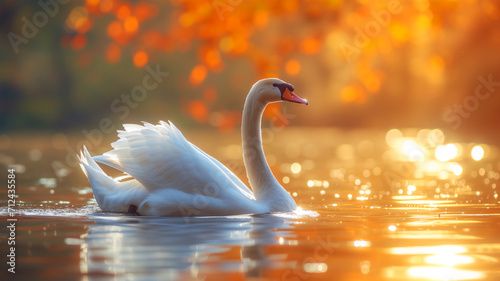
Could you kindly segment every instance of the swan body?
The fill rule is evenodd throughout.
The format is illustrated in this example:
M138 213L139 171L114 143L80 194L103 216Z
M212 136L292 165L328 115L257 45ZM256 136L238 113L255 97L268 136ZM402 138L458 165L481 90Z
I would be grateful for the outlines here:
M221 163L185 139L181 132L170 122L160 121L157 126L145 122L141 125L125 124L124 129L118 131L118 140L110 145L114 149L99 156L91 157L85 146L79 157L82 168L90 183L97 203L103 211L118 212L128 212L132 205L139 215L174 216L203 216L270 213L271 212L288 212L297 208L293 199L274 177L268 165L262 148L261 131L261 119L265 106L270 102L287 101L305 104L309 103L293 93L293 86L275 78L261 80L254 84L246 99L243 113L242 132L243 156L249 182L253 192L234 174ZM123 172L124 176L116 178L109 177L100 167L97 162L114 168Z

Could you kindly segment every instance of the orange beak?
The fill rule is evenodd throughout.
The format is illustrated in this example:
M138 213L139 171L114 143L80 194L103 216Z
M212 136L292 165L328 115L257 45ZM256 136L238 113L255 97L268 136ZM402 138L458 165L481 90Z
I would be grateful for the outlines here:
M286 88L285 92L282 95L282 100L287 101L303 104L308 105L308 101L304 99L301 98L287 88Z

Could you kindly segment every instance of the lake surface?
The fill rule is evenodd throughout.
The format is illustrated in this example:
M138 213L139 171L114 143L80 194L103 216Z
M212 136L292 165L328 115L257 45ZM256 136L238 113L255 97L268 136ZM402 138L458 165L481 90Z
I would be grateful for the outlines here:
M264 142L267 158L276 177L295 199L300 209L293 213L189 218L141 217L102 212L96 204L87 180L75 164L73 153L84 135L0 135L0 180L4 182L0 195L0 220L3 224L0 238L1 280L327 280L500 280L500 206L498 196L500 169L498 149L494 144L462 143L460 137L435 129L409 129L344 131L332 129L302 129L271 126L264 130ZM246 183L238 133L225 134L208 131L190 131L185 134L188 139L229 167ZM8 167L15 169L16 206L13 216L9 216L7 187ZM15 219L15 274L8 272L7 256L10 252L8 219ZM116 136L108 135L87 144L93 156L105 152Z

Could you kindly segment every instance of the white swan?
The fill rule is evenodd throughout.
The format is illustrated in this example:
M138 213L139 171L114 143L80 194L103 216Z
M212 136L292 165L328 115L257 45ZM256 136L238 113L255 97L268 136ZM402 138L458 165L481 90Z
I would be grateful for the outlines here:
M178 129L171 123L160 121L159 125L148 124L140 125L123 124L125 131L118 131L119 140L111 144L114 149L101 155L92 158L85 147L81 153L80 160L83 171L88 178L98 205L103 211L118 212L133 212L142 215L169 216L206 216L277 212L286 212L296 210L296 204L293 199L274 177L266 161L262 146L261 131L261 118L267 104L280 101L289 101L308 105L307 101L295 95L293 86L276 78L262 79L254 84L245 101L242 120L242 135L243 155L247 174L253 193L234 174L218 161L187 141ZM113 179L103 172L96 161L124 172L125 176Z

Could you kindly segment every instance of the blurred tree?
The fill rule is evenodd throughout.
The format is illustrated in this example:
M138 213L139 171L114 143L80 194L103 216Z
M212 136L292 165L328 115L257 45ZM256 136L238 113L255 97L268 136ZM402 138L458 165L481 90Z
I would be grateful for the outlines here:
M376 1L297 1L222 0L206 1L173 0L169 1L85 0L61 5L60 10L29 44L22 44L20 55L12 57L12 49L6 39L9 32L20 32L23 16L28 18L41 9L38 3L27 1L6 1L0 9L2 19L1 70L3 79L17 85L23 96L19 111L39 116L46 128L63 128L88 126L111 114L110 103L140 83L146 66L159 63L172 73L167 82L159 86L154 95L131 113L131 120L147 118L155 119L183 114L194 122L228 131L237 127L245 94L256 79L272 76L280 77L293 83L301 95L310 98L313 110L293 123L350 127L369 126L381 127L410 126L451 128L443 113L456 103L460 103L474 91L478 75L497 74L499 37L500 2L488 0L461 1L418 0L408 1L384 0ZM495 122L489 116L499 101L493 97L468 119L463 119L464 129L495 128ZM270 106L265 116L275 120L281 105ZM33 104L44 99L46 110L33 111ZM19 126L30 127L33 123L26 122Z
M14 92L19 96L16 103L17 107L12 117L7 119L10 125L5 125L5 128L15 129L30 128L51 128L70 129L75 112L71 97L72 75L68 66L68 62L63 55L65 51L60 42L62 37L66 34L64 23L64 16L59 14L64 12L65 7L54 1L47 1L56 5L49 8L56 12L53 17L46 7L44 1L37 2L31 1L4 1L0 10L2 21L1 35L7 40L2 42L2 62L1 67L3 83L16 86L9 86L4 89L18 89ZM9 102L3 99L11 95L7 92L1 94L0 102ZM2 110L2 115L10 113ZM21 103L20 96L24 97Z
M15 126L15 120L19 118L19 103L22 97L22 93L13 85L6 82L6 83L0 85L0 130L4 130L13 129L13 126Z

